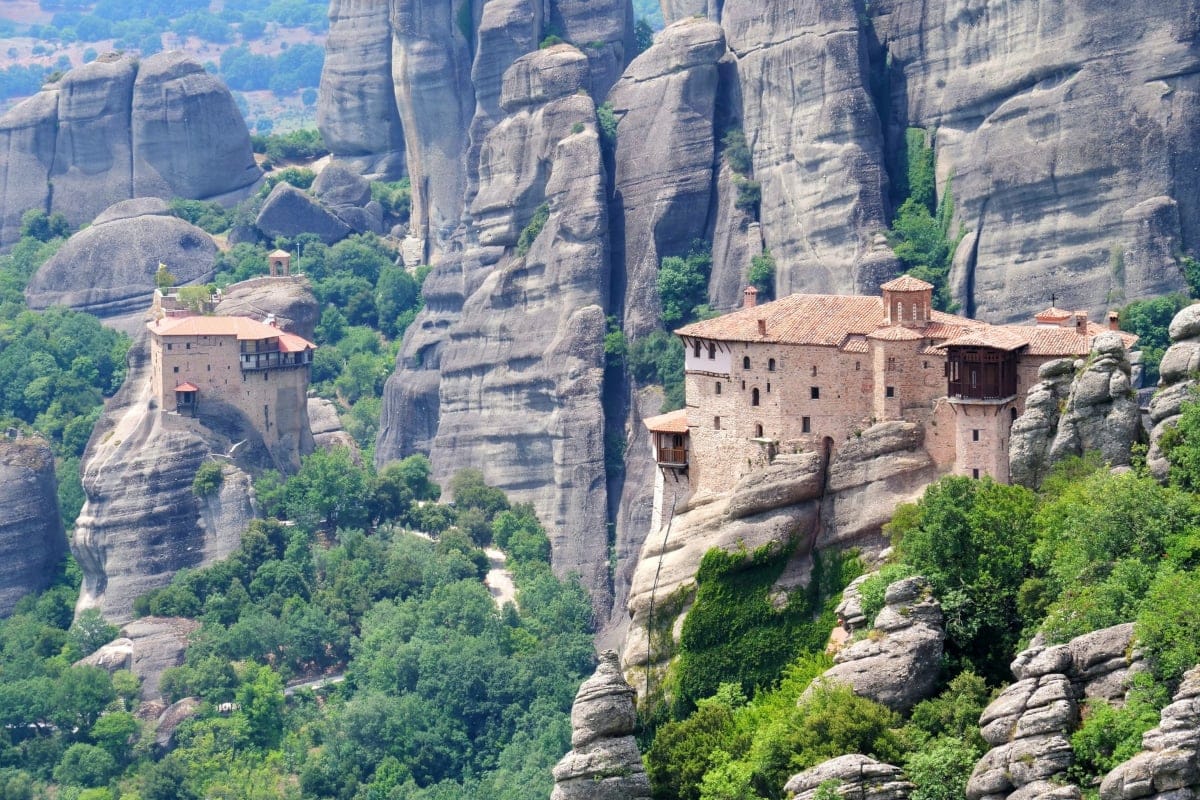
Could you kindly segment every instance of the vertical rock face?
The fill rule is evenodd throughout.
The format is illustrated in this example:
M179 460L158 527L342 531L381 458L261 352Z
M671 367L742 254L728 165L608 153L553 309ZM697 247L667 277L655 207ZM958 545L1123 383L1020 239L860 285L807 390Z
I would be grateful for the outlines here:
M249 134L229 92L219 80L208 75L198 63L178 52L156 54L140 62L111 54L66 73L58 85L45 89L0 118L0 244L18 237L21 214L31 208L64 213L74 226L86 223L111 204L138 196L179 197L211 199L248 189L261 177L250 149Z
M1041 366L1038 372L1039 382L1031 387L1027 395L1024 413L1014 421L1011 431L1009 460L1011 480L1015 483L1031 488L1039 487L1051 468L1050 449L1057 436L1061 414L1069 396L1075 372L1075 359L1057 359Z
M390 179L404 174L404 139L392 83L391 55L392 35L389 20L390 4L369 0L331 0L329 14L331 23L328 35L317 109L317 123L326 144L339 158L347 160L360 172Z
M1162 711L1159 726L1145 733L1142 740L1143 751L1113 770L1102 782L1099 791L1101 800L1133 800L1140 797L1149 800L1182 800L1200 795L1200 666L1186 673L1171 703Z
M557 24L567 40L577 44L587 55L589 63L589 81L586 89L596 98L604 98L634 53L633 16L631 0L552 0L551 25Z
M596 672L579 689L572 708L572 749L554 768L555 786L550 800L649 800L650 787L633 734L636 724L633 689L623 679L616 652L609 650L602 654Z
M1173 0L1148 7L1059 1L1032 5L1011 0L982 7L968 0L936 0L926 3L886 0L871 5L876 32L893 62L890 120L897 136L906 124L935 132L940 190L951 180L957 218L973 234L961 245L954 275L966 310L987 319L1010 320L1045 304L1047 287L1060 287L1066 307L1101 309L1110 296L1147 297L1183 286L1170 249L1194 237L1197 183L1194 159L1179 157L1197 148L1197 55L1192 47L1199 23L1191 0Z
M603 612L611 597L607 574L606 500L601 392L609 252L605 181L593 101L582 91L588 74L586 57L574 48L562 44L519 58L506 73L500 101L506 116L486 137L480 149L479 188L471 207L478 244L441 263L425 284L427 307L412 327L385 393L377 459L382 463L428 445L436 476L443 480L464 467L480 468L489 482L506 490L514 500L533 502L550 534L555 568L562 574L577 570ZM539 235L530 227L523 254L516 248L522 233L535 217L542 221Z
M777 288L780 295L798 291L829 293L866 293L876 286L859 278L859 262L867 255L873 234L887 228L887 177L884 167L884 145L880 119L870 97L866 40L860 28L857 4L846 0L762 4L756 0L726 0L721 20L736 61L742 101L742 126L753 153L754 176L762 185L761 220L764 240L781 266Z
M0 617L7 616L23 595L42 590L49 584L59 561L66 551L66 541L58 508L57 491L53 456L47 443L39 438L23 438L14 440L0 439Z
M624 266L624 329L628 337L641 338L661 326L657 281L659 262L664 255L685 255L694 239L706 237L713 191L714 119L719 77L717 63L726 53L724 32L717 24L701 19L687 19L670 26L660 33L654 45L631 63L609 95L618 123L614 192L623 223L614 240L615 258Z
M1137 438L1140 427L1138 403L1130 379L1130 365L1119 333L1109 332L1096 337L1088 363L1073 383L1056 437L1050 449L1050 461L1057 461L1072 455L1080 456L1087 452L1096 451L1107 464L1118 466L1129 465L1131 448Z

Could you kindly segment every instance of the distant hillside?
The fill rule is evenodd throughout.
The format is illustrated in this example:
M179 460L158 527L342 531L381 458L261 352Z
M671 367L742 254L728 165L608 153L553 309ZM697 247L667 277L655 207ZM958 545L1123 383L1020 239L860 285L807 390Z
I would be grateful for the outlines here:
M7 67L0 71L0 110L32 94L57 73L91 61L104 52L115 50L145 56L164 50L181 49L205 64L208 71L221 77L235 92L235 99L251 130L259 133L313 126L315 119L316 91L324 59L324 41L328 25L328 4L322 0L161 0L15 0L0 4L0 51L7 54Z

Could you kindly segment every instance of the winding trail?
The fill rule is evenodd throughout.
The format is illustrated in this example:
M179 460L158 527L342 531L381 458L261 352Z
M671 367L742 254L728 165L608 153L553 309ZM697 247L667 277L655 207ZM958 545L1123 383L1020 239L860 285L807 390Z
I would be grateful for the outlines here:
M516 603L515 597L516 593L511 571L506 568L506 555L496 547L487 547L485 552L489 559L490 567L484 582L498 608L502 608L507 603Z

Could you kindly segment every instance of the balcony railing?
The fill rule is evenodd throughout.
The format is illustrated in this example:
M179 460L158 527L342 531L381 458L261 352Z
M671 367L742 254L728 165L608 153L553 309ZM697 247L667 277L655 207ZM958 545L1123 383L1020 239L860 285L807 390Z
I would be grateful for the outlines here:
M683 447L659 447L657 451L657 463L661 466L679 468L688 466L688 449Z
M295 353L270 352L256 353L243 353L240 357L240 365L242 370L247 371L287 368L308 365L311 361L311 350Z

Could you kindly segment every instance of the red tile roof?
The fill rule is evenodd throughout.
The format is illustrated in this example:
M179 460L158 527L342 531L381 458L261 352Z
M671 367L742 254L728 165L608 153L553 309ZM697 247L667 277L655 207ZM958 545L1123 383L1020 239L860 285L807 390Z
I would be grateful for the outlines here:
M1035 316L1035 320L1042 321L1061 321L1073 317L1073 312L1051 306L1039 312Z
M175 389L176 392L199 392L199 387L189 382L185 382L176 386Z
M866 336L869 339L888 341L914 341L925 338L922 334L915 330L898 325L879 328Z
M156 335L172 337L177 336L235 336L239 341L278 338L282 349L287 353L317 347L303 338L250 318L230 316L187 316L185 317L168 317L147 324L148 329Z
M906 292L929 291L933 289L933 285L910 275L903 275L895 279L881 285L881 290L896 292Z
M688 433L688 424L686 408L670 412L643 420L643 424L652 432L677 434Z

